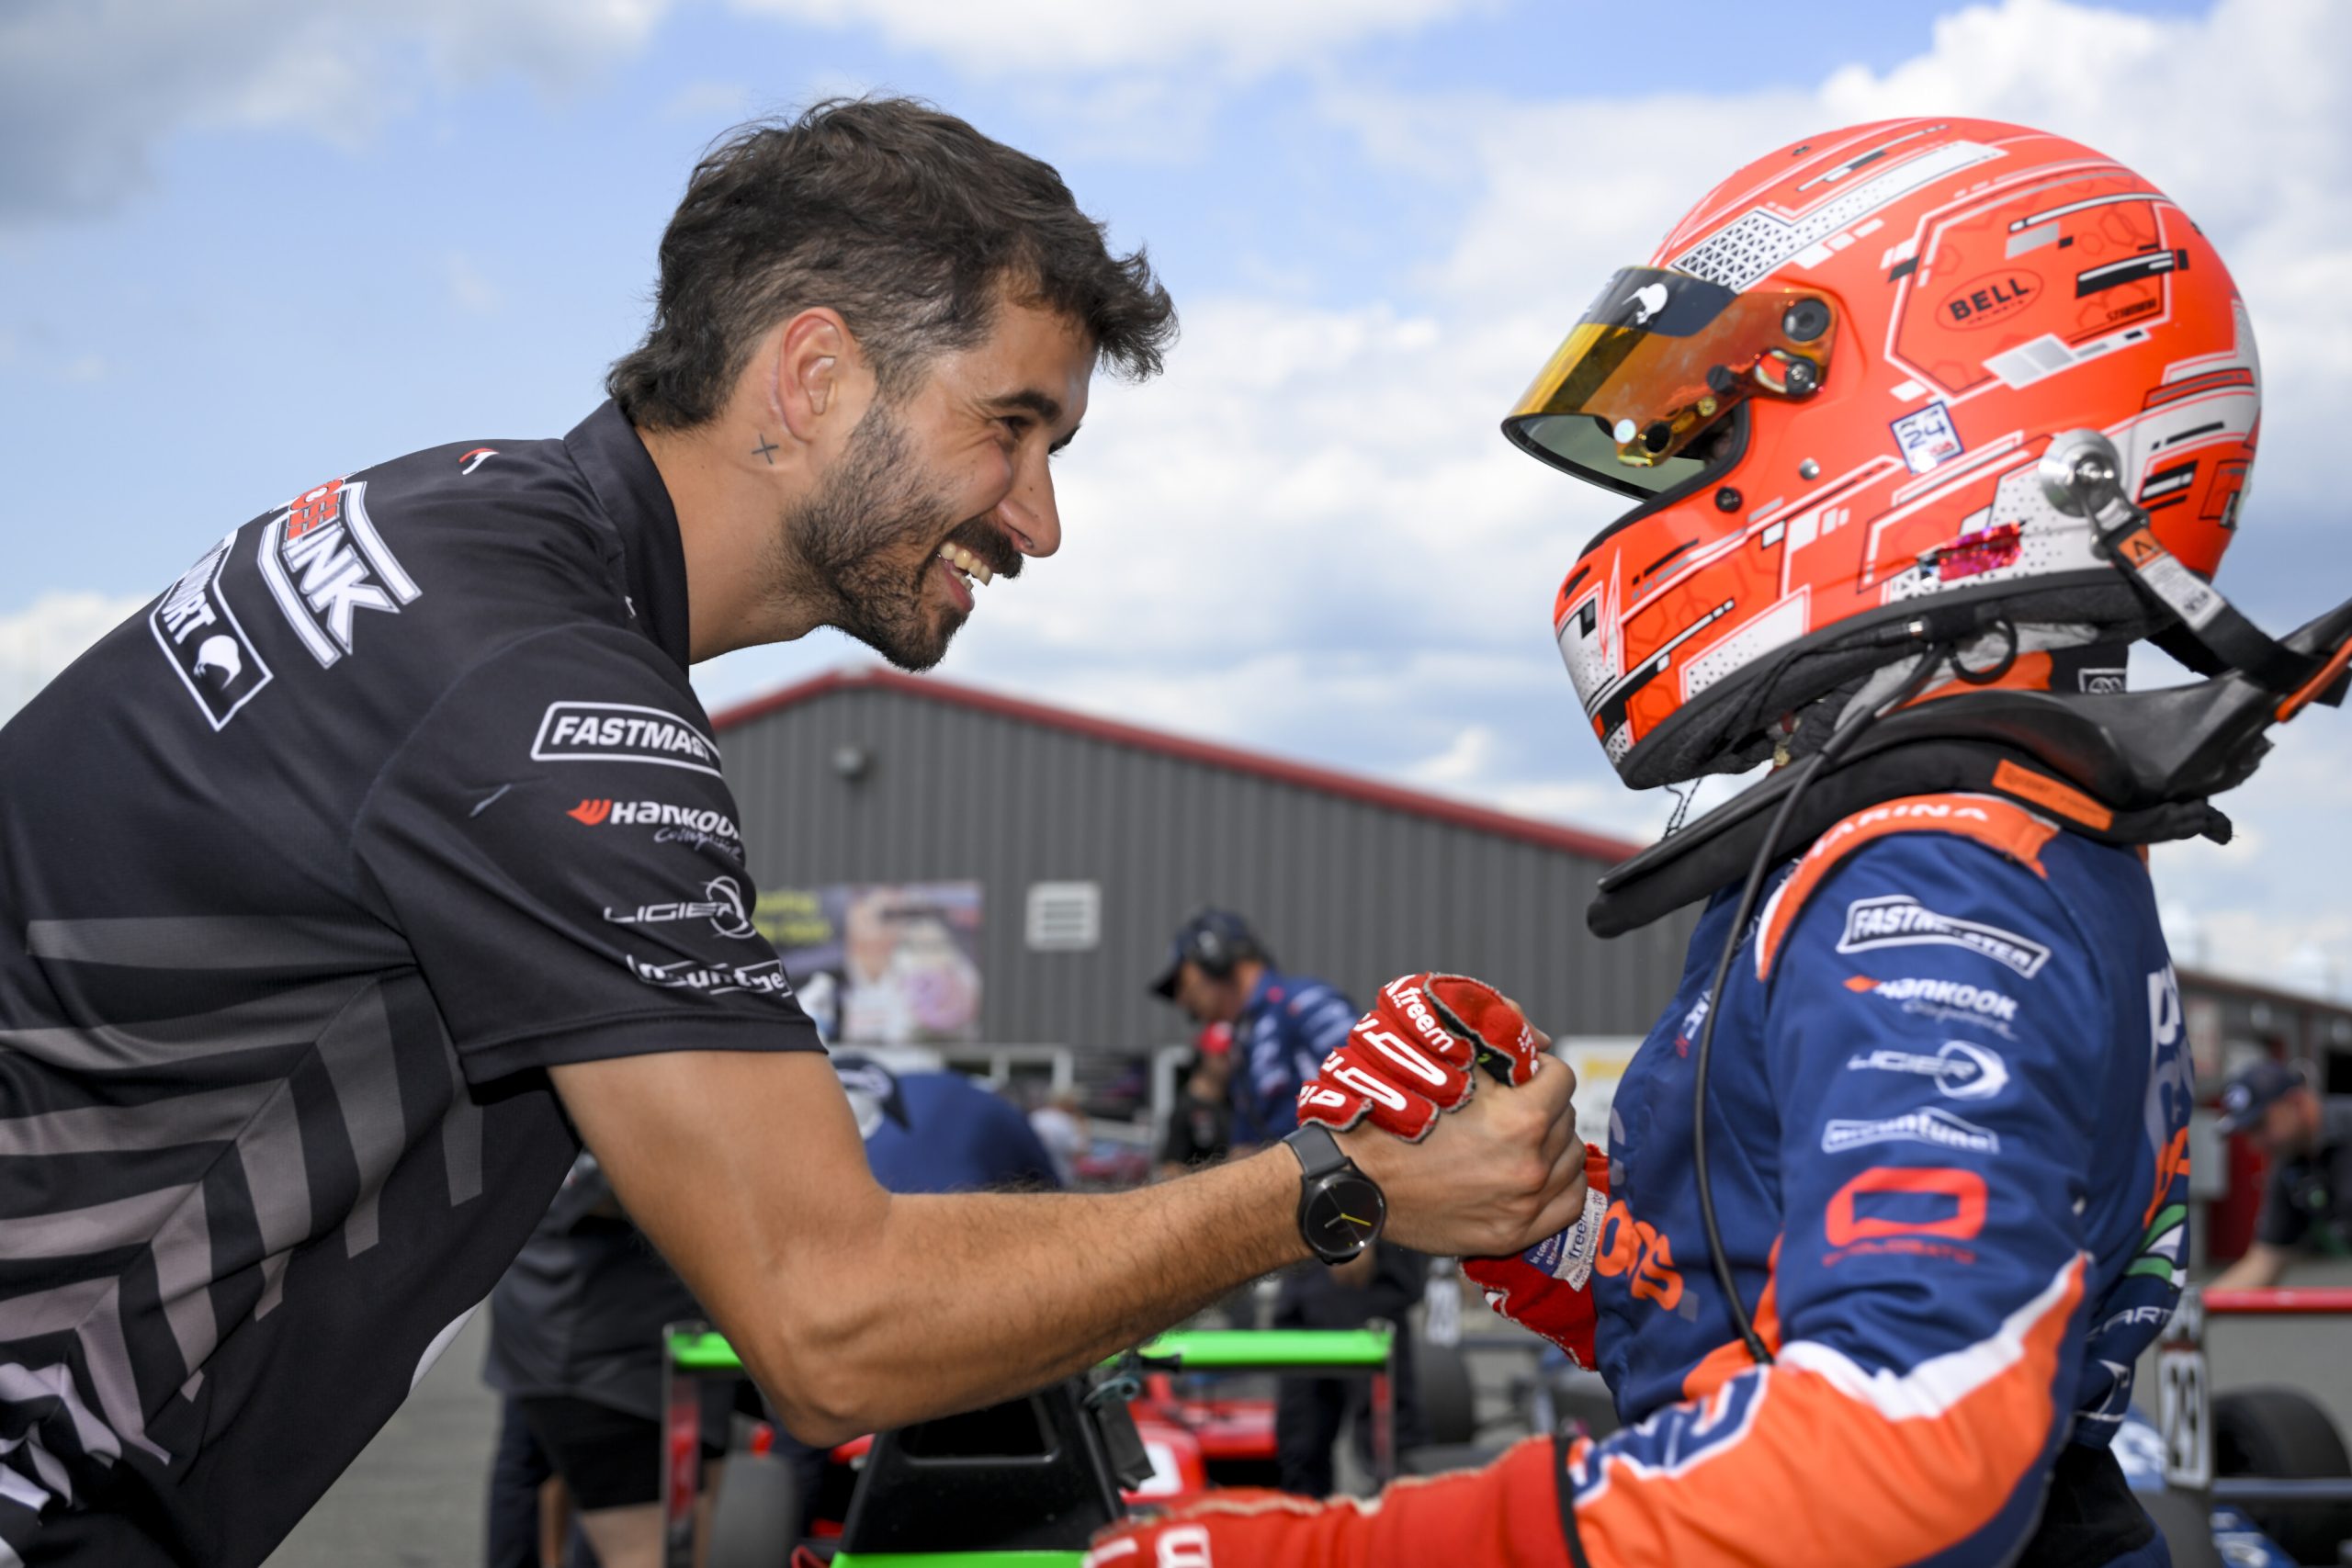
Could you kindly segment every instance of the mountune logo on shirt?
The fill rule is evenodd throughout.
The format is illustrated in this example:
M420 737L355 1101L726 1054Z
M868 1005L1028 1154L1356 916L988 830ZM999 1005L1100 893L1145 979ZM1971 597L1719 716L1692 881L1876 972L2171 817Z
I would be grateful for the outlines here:
M548 705L528 755L541 761L601 761L646 763L684 768L719 778L719 756L716 742L686 721L663 709L638 705L581 701L558 701Z
M2034 977L2052 956L2046 946L1991 924L1944 915L1927 907L1907 894L1857 899L1848 906L1844 932L1836 951L1849 953L1897 946L1934 944L1959 946L1989 957L2028 978Z
M240 625L220 589L219 578L236 536L233 532L218 541L166 591L149 617L150 628L181 680L216 733L273 678L271 671Z
M1880 1048L1849 1058L1848 1070L1886 1071L1931 1077L1940 1092L1950 1098L1968 1100L1993 1099L2007 1086L2010 1076L2002 1056L1989 1049L1962 1041L1948 1039L1933 1055L1891 1048Z
M643 984L660 987L691 990L711 995L745 991L783 998L792 994L779 958L735 966L706 965L691 959L659 964L650 964L632 955L625 955L630 974Z
M338 479L305 492L260 529L257 560L267 586L289 625L322 668L330 667L353 649L357 613L363 609L393 615L420 597L422 591L402 569L372 524L365 505L366 482Z
M702 899L669 901L641 905L630 910L617 911L607 906L602 915L607 922L625 924L656 924L707 918L717 934L729 938L752 938L758 934L748 915L740 886L730 877L719 876L706 884Z
M1960 1152L1993 1155L2001 1150L1998 1134L1935 1106L1878 1120L1834 1119L1826 1123L1820 1142L1822 1152L1833 1154L1862 1146L1893 1142L1915 1142Z

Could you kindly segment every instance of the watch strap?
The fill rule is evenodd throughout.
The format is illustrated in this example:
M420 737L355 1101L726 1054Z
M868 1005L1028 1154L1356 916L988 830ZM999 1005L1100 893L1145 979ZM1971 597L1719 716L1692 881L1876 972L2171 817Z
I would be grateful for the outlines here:
M1326 1125L1309 1121L1282 1139L1301 1163L1303 1179L1310 1181L1352 1167L1352 1162Z

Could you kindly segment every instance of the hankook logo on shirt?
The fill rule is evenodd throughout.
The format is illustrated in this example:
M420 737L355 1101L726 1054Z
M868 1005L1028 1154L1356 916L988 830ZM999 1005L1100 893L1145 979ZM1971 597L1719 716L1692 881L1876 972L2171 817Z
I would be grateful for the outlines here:
M688 722L665 710L639 705L561 700L548 705L529 752L531 759L543 761L601 761L646 763L684 768L719 778L719 754L716 742Z
M757 934L746 910L740 886L730 877L720 876L705 885L705 898L645 904L627 911L605 908L603 919L611 923L645 925L707 919L716 933L726 938L751 938Z
M332 666L353 649L357 614L361 609L393 615L421 596L421 589L402 569L372 524L365 504L366 482L335 479L304 493L260 528L257 561L266 582L292 629L322 668Z
M2049 947L1993 925L1940 914L1905 894L1855 900L1848 906L1844 932L1836 951L1849 953L1896 946L1939 944L1962 947L1991 958L2027 978L2034 977L2052 955Z

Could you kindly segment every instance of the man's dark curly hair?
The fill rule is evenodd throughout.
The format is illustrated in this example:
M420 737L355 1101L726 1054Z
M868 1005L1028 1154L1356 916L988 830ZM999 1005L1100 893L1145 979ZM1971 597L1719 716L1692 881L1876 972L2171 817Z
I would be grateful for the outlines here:
M928 357L982 341L1001 297L1050 308L1082 326L1114 371L1138 381L1158 373L1177 329L1173 305L1141 250L1117 256L1106 246L1104 226L1084 213L1052 166L984 136L963 120L911 98L870 97L820 101L789 122L755 122L729 132L699 163L662 242L654 316L644 343L611 367L605 388L634 424L650 429L690 428L716 417L762 333L804 309L826 305L841 313L890 397L913 385Z

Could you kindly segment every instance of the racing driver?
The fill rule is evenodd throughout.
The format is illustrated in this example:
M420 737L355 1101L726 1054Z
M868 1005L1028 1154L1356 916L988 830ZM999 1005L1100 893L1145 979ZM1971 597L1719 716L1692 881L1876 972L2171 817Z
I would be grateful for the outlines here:
M1461 1562L1526 1565L2157 1563L2170 1559L2107 1447L2130 1399L2132 1363L2172 1311L2183 1254L2190 1065L2141 845L2228 829L2206 798L2250 773L2262 728L2341 693L2351 605L2281 642L2261 634L2208 584L2236 524L2258 429L2258 369L2246 311L2211 244L2153 184L2083 145L2005 123L1922 118L1862 125L1776 149L1713 189L1640 265L1612 278L1505 423L1516 446L1634 502L1576 560L1555 599L1555 632L1593 734L1627 784L1646 787L1777 761L1767 780L1605 876L1589 921L1609 935L1704 899L1681 984L1621 1081L1580 1223L1521 1256L1469 1262L1492 1303L1604 1374L1625 1426L1602 1440L1532 1438L1483 1471L1395 1484L1374 1505L1236 1497L1105 1536L1091 1561L1107 1568ZM1512 1013L1474 980L1399 979L1302 1093L1303 1115L1417 1135L1471 1096L1479 1058L1521 1073ZM2125 645L2150 636L2211 679L2163 694L2124 691Z
M690 661L833 625L910 669L933 664L986 583L1054 552L1062 534L1046 459L1076 434L1096 363L1148 375L1173 331L1171 306L1140 255L1115 256L1053 170L923 105L888 99L822 104L795 122L746 128L705 158L663 239L651 332L609 375L610 400L562 439L465 441L331 477L229 533L0 729L0 1564L258 1563L384 1422L524 1243L585 1139L625 1205L724 1329L797 1436L820 1443L1023 1393L1146 1336L1259 1274L1308 1257L1304 1183L1380 1182L1400 1240L1439 1252L1510 1250L1557 1229L1583 1206L1581 1153L1557 1125L1573 1080L1564 1069L1462 1118L1421 1151L1372 1134L1284 1149L1117 1196L891 1196L873 1180L844 1093L748 911L755 900L718 749L685 675Z

